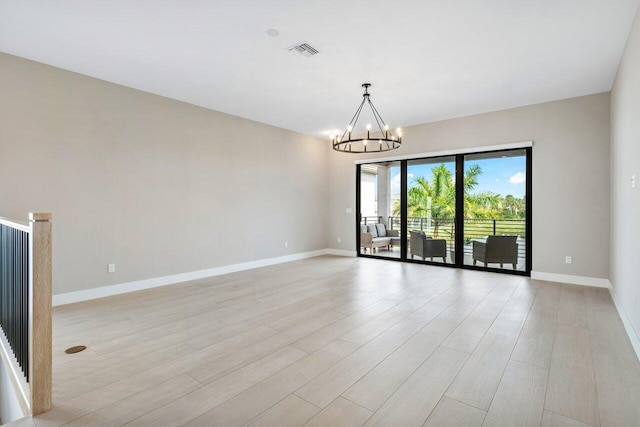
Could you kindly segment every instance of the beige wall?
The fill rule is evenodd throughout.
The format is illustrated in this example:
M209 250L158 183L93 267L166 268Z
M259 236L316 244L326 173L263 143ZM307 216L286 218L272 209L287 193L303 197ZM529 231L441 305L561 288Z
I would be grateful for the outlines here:
M540 272L602 278L609 278L609 93L599 94L410 127L404 129L403 148L385 155L393 156L486 146L522 141L533 140L533 270ZM330 247L345 250L355 250L355 156L331 152L330 159L331 193L330 198ZM573 264L565 264L565 255L572 255ZM346 207L354 208L352 214L346 214ZM384 157L384 155L369 155L369 158ZM337 237L342 237L342 243L337 243Z
M328 190L326 141L190 105L0 53L0 215L24 220L29 211L49 211L54 213L54 290L55 294L326 248ZM117 273L107 274L107 263L116 263Z
M28 211L52 211L55 215L54 290L55 294L327 248L355 250L355 160L363 158L333 152L326 141L186 104L0 53L0 181L0 213L15 218L25 218ZM605 93L405 128L404 147L392 155L412 154L534 140L533 159L533 271L602 278L609 278L609 94ZM117 264L117 273L106 274L107 263ZM564 264L565 255L573 256L573 265Z
M610 279L617 302L622 305L637 332L640 332L640 312L638 306L640 298L640 10L636 16L617 75L611 94L611 259ZM631 188L631 177L635 174L637 183L636 188Z

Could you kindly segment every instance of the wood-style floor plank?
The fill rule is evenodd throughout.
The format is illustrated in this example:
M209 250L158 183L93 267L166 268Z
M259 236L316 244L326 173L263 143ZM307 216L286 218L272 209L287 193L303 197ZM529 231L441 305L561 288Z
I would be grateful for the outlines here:
M424 423L440 400L443 394L468 357L468 354L440 346L391 396L385 403L369 420L365 425L370 426L396 426L400 425L407 426L420 425Z
M266 425L353 426L369 425L542 426L640 426L640 365L609 295L606 289L581 287L484 272L357 258L325 256L54 308L54 409L33 419L37 427L101 425L156 426ZM66 355L64 349L77 343L89 346L82 354Z
M115 425L122 425L143 415L167 404L182 396L190 394L193 391L199 389L202 385L187 374L183 374L164 383L120 401L115 404L77 419L64 425L71 427Z
M324 427L328 426L343 427L351 427L362 426L372 414L372 412L346 399L339 397L303 426L308 427Z
M547 377L547 371L539 367L515 361L510 361L507 367L483 424L486 427L500 426L525 427L540 426L544 410L545 388Z
M440 427L445 426L468 427L481 427L486 415L486 412L445 396L441 400L435 408L427 420L422 427Z
M602 426L640 426L640 384L637 380L640 376L640 367L637 360L631 361L601 354L594 354L593 358L598 400L598 407Z
M202 387L190 393L186 393L163 406L147 413L130 422L128 426L173 426L183 424L241 393L245 390L287 367L304 357L306 353L290 347L285 347L215 382Z
M356 383L343 393L344 397L375 412L411 374L420 366L454 329L456 325L448 322L434 320L408 340L388 357L365 375Z
M282 427L296 427L304 424L318 413L320 409L295 395L291 394L281 401L245 425L247 427L275 426Z
M509 360L509 355L504 353L496 352L488 352L481 356L471 355L447 391L445 395L480 409L484 411L488 410Z
M595 380L588 331L581 328L563 325L559 325L556 333L546 394L545 407L549 411L593 425L599 425L599 419Z
M552 285L547 282L539 288L536 298L528 313L525 323L511 358L515 360L548 369L550 362L554 339L561 287Z
M318 376L354 351L357 346L352 343L344 341L335 341L257 384L231 399L185 424L190 426L241 425L249 421L271 407L302 386Z
M362 347L319 376L296 391L297 395L321 408L325 408L329 404L363 376L377 365L397 348L414 335L423 326L421 322L410 319L406 319Z
M544 413L541 427L593 427L593 426L581 422L549 411L544 411Z

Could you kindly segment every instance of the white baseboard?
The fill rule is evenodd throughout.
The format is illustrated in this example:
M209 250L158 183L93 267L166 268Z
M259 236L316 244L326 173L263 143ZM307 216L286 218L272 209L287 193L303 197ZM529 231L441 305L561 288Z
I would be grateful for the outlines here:
M188 281L201 279L256 268L315 257L329 254L327 249L313 251L248 262L224 266L178 274L130 282L84 290L54 295L52 302L53 306L57 306L127 293L147 289L175 284Z
M632 324L629 317L626 312L623 306L618 302L612 289L610 289L610 293L615 306L623 323L623 325L633 347L639 360L640 360L640 338L638 334Z
M330 255L342 256L349 257L356 257L358 252L347 250L333 249L329 248L331 249L327 249L327 253Z
M595 287L611 289L611 285L609 279L587 277L585 276L578 276L543 272L531 271L531 277L532 279L556 282Z

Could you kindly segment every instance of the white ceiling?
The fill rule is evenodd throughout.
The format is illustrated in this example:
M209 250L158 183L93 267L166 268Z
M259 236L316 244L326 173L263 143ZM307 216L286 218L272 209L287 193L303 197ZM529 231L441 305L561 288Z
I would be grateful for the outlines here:
M326 137L331 130L345 127L361 100L361 82L372 82L372 101L392 128L601 92L610 90L639 0L323 0L0 0L0 51L179 100L304 133ZM321 52L312 58L296 56L285 48L304 40ZM268 37L266 29L277 28L279 37Z

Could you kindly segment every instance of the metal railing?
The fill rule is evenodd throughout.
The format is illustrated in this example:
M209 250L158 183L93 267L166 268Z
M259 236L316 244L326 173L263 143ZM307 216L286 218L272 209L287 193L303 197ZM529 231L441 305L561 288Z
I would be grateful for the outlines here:
M0 223L0 327L5 334L6 338L20 368L24 374L27 382L29 381L29 341L28 337L29 325L29 232Z
M0 218L0 355L9 367L7 371L16 392L16 396L25 414L38 415L49 410L52 405L52 277L51 213L31 213L29 217L29 224Z
M361 218L361 225L366 225L371 224L382 223L382 216L364 216L362 217Z
M523 219L464 219L464 231L465 241L468 240L485 237L491 235L516 235L523 239L526 239L526 221Z
M464 219L464 248L465 254L472 254L472 239L480 239L492 235L513 235L518 236L518 257L522 259L526 259L526 219L519 219L487 218L489 219ZM455 218L448 218L407 217L407 224L408 230L418 230L422 231L429 237L446 239L450 250L455 250ZM396 216L388 216L389 229L401 230L401 218Z
M484 237L491 235L516 235L526 240L526 221L523 219L513 219L491 218L489 219L465 219L464 224L465 240ZM451 234L452 230L455 226L455 218L450 218L407 217L407 225L409 230L419 230L427 233L445 232ZM389 228L399 230L401 227L401 218L396 216L388 216Z

